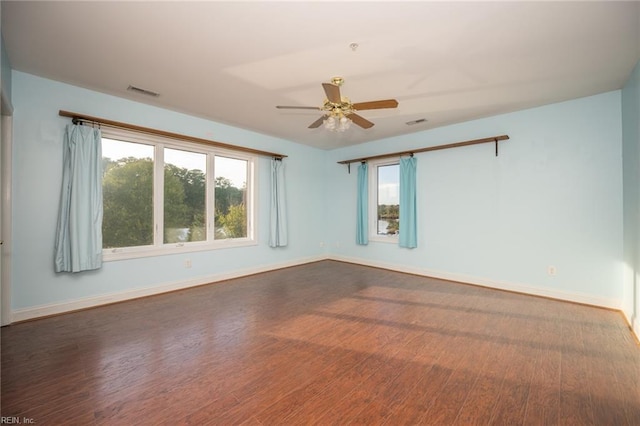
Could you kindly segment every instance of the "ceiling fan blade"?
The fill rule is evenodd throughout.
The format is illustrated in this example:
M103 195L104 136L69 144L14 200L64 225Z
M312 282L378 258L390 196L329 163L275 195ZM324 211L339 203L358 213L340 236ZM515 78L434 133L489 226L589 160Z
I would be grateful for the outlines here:
M319 119L315 121L310 125L307 127L312 129L314 128L317 128L322 125L322 124L326 117L325 115L324 115L319 118Z
M369 110L373 109L396 108L398 105L398 101L394 99L389 99L385 100L373 101L368 102L354 103L352 107L356 110Z
M342 102L340 93L340 89L337 85L330 83L322 83L322 85L329 101L329 102L334 103L340 103Z
M371 128L374 124L361 116L357 114L353 113L348 115L348 117L352 122L361 127L365 129Z
M278 109L303 109L316 110L320 110L320 108L319 107L301 106L281 106L279 105L275 107Z

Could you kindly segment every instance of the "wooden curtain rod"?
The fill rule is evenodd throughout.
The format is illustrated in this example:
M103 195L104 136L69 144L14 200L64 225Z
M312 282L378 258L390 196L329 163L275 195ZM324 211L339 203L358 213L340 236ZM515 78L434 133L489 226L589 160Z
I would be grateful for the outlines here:
M412 155L418 153L460 147L486 143L496 143L496 157L498 154L498 141L502 141L510 139L508 135L501 135L492 137L467 141L448 144L429 147L411 150L407 150L393 153L364 157L349 160L339 161L338 164L348 164L356 162L365 162L369 160L378 159L397 157L404 155Z
M74 124L83 123L97 124L115 128L130 130L143 133L161 136L201 144L243 152L272 157L276 159L281 159L288 156L281 154L275 153L213 141L190 136L173 133L156 129L139 126L81 114L60 110L59 113L60 116L72 118Z

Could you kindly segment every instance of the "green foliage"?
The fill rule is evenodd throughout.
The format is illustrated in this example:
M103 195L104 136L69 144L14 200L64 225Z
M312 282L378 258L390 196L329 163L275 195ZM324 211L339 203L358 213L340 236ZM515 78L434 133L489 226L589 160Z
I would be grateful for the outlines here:
M378 218L386 220L391 219L399 219L399 204L391 205L381 204L383 205L378 205Z
M103 247L108 248L137 246L153 244L153 161L149 158L141 159L130 157L114 161L107 158L103 158ZM190 170L167 164L164 171L164 243L180 242L183 235L178 232L188 228L187 241L201 241L206 239L206 174L199 170ZM246 188L236 188L224 176L215 179L215 218L216 238L230 238L245 237L247 232L246 208L244 203Z
M225 238L235 238L230 235L237 235L228 227L236 229L226 218L231 212L233 206L241 206L244 211L244 203L246 188L241 189L234 187L229 179L222 177L217 177L215 180L215 219L216 239ZM244 225L245 232L239 236L246 237L246 222ZM238 212L233 213L238 217ZM246 221L246 212L245 214L245 223Z
M228 214L224 215L221 219L222 230L225 237L228 238L238 238L247 236L247 229L246 210L244 204L230 205Z
M386 231L388 235L393 235L398 233L399 229L399 205L388 205L384 204L382 205L378 205L378 219L387 221L388 225Z
M103 248L148 245L153 243L153 162L150 158L138 159L129 157L116 161L111 161L106 164L103 181Z
M199 170L189 170L170 164L166 164L164 172L164 243L173 243L182 241L173 231L181 229L189 229L187 241L199 241L205 239L204 224L206 196L205 174Z

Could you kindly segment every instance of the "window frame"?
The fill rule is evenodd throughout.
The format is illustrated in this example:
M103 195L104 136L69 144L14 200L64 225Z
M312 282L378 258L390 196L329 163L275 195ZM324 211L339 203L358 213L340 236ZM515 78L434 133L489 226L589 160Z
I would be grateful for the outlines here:
M151 245L114 248L103 248L102 253L104 262L119 260L175 254L239 247L254 246L258 244L257 213L257 180L258 156L244 152L226 149L165 137L140 133L122 129L102 128L102 138L120 140L120 141L150 145L154 146L153 171L153 241ZM202 241L171 243L164 243L164 148L193 152L207 155L206 166L205 210L206 214L206 240ZM246 201L247 227L247 236L240 238L214 239L215 173L215 156L218 156L247 161Z
M378 192L379 188L378 181L378 168L383 166L398 165L399 167L400 157L388 158L368 161L368 185L369 191L368 198L369 202L368 211L370 220L368 225L369 241L380 242L384 243L397 244L399 240L399 235L382 235L377 233L378 221ZM398 182L398 192L400 183Z

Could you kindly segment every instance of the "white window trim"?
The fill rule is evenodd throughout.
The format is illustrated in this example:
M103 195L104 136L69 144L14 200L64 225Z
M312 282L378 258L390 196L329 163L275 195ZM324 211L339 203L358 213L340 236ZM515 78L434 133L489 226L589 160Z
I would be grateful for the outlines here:
M377 229L378 224L377 221L378 187L378 175L377 170L379 166L395 165L399 163L399 157L397 158L389 158L377 160L370 160L368 163L368 179L369 226L369 241L393 244L398 244L398 235L382 235L378 234Z
M258 214L257 197L258 190L257 179L258 157L238 151L229 150L157 136L153 136L125 130L108 128L102 130L102 138L113 139L145 144L154 146L154 242L152 245L144 246L102 249L103 262L166 255L252 246L258 245L257 214ZM182 243L164 243L163 222L163 203L155 201L163 199L164 193L163 183L164 179L163 167L155 167L156 161L163 161L164 153L164 148L169 148L207 154L206 212L214 205L214 162L215 156L220 156L247 161L247 237L228 239L214 239L214 229L213 216L207 215L207 241L202 241Z

